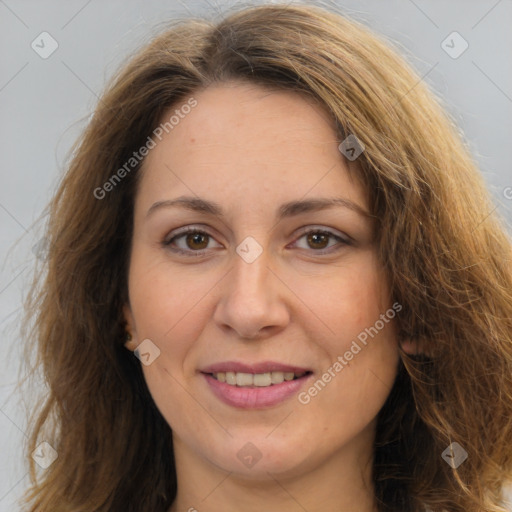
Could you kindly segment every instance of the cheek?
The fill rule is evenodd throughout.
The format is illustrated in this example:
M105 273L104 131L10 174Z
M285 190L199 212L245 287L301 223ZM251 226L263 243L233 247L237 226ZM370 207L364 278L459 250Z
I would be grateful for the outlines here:
M138 342L149 338L158 348L161 354L148 366L142 366L145 381L156 405L167 422L173 429L193 423L202 413L189 393L185 391L188 386L187 379L192 374L191 369L186 367L192 360L189 356L194 347L194 340L198 339L205 320L210 313L206 312L205 303L200 300L212 286L207 278L203 279L177 272L163 261L153 265L138 266L149 270L140 273L134 271L130 293L131 305L135 320Z
M319 282L310 292L309 297L313 301L311 309L315 311L328 329L322 329L325 334L317 338L326 357L325 372L330 368L335 377L326 376L329 381L325 391L318 392L317 412L320 416L322 410L329 410L333 403L343 404L342 408L332 414L346 422L349 416L356 421L356 416L363 423L370 420L384 402L395 378L399 358L396 339L395 312L383 320L381 315L385 315L392 308L386 298L388 290L373 256L363 255L352 265L347 264L343 269L338 269L329 281ZM346 361L342 363L343 370L336 371L333 366L340 356ZM313 389L311 394L316 396L317 390Z
M327 345L340 351L346 343L350 345L351 341L363 330L373 325L378 318L389 307L385 298L387 290L372 254L361 252L346 260L343 266L337 267L322 275L318 275L313 278L295 280L294 292L306 303L314 314L315 322L320 321L318 333L323 332L322 338Z
M190 341L196 339L200 331L203 320L210 313L206 311L205 295L213 288L218 277L207 272L200 273L189 268L178 269L160 256L154 258L140 250L140 254L134 254L132 260L130 268L130 301L136 324L137 335L140 340L148 338L155 342L163 352L172 352L176 355L185 350Z
M332 337L328 348L329 363L325 366L323 374L299 397L306 410L305 414L319 431L327 426L329 433L325 432L322 443L328 448L330 443L345 441L365 429L375 418L387 399L396 377L399 357L394 336L393 323L389 323L373 337L369 336L366 344L357 341L357 335L367 327L363 323L358 325L347 323L344 333L340 322L340 335ZM354 333L351 337L348 332Z

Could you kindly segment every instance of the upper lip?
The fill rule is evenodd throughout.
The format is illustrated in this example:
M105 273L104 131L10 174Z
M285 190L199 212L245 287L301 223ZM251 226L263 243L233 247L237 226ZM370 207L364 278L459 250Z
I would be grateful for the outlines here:
M302 367L280 363L279 362L267 361L252 363L247 363L232 361L227 361L225 362L220 362L209 365L201 369L200 372L210 374L222 372L246 373L257 374L273 372L285 372L302 373L311 371L310 369Z

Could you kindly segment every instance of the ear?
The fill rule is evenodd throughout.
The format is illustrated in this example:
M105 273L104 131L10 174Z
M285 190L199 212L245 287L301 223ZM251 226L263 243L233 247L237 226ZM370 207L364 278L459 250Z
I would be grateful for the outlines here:
M413 340L407 339L400 342L400 346L401 348L406 354L411 355L419 355L424 353L423 349L421 348L420 344L417 340Z
M123 315L125 320L126 328L126 334L131 336L131 339L127 339L124 345L127 349L133 352L138 345L137 336L133 314L129 305L125 304L123 307Z

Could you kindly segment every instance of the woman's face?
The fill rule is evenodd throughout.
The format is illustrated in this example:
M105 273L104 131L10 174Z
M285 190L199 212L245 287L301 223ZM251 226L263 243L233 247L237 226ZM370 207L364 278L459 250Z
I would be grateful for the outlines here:
M198 464L256 478L271 474L296 475L342 459L361 465L371 456L376 415L386 400L395 378L398 359L394 314L385 277L376 258L372 221L363 213L368 210L363 189L350 175L328 116L301 96L291 92L270 92L257 86L231 83L212 86L193 95L198 105L180 110L179 120L149 152L135 202L133 239L129 275L129 306L124 310L133 339L125 345L131 350L139 347L145 379L154 401L173 431L177 464L193 459ZM164 122L179 108L178 104L165 116ZM322 203L336 199L329 207Z

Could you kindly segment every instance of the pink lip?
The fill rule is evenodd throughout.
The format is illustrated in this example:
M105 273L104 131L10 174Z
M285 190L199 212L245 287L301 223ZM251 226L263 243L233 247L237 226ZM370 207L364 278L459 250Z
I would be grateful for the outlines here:
M260 409L276 405L284 401L291 396L296 394L299 390L312 375L311 371L304 368L270 362L265 362L253 364L248 364L232 362L214 364L205 368L201 372L213 393L223 402L234 407L245 409ZM237 387L217 380L209 374L228 371L232 372L257 373L263 373L275 371L299 373L310 372L297 379L276 384L266 387Z
M201 369L202 373L236 372L243 373L250 373L254 374L259 373L265 373L275 371L300 373L311 371L311 369L288 365L270 361L266 361L250 364L232 361L227 362L222 362L213 364Z

